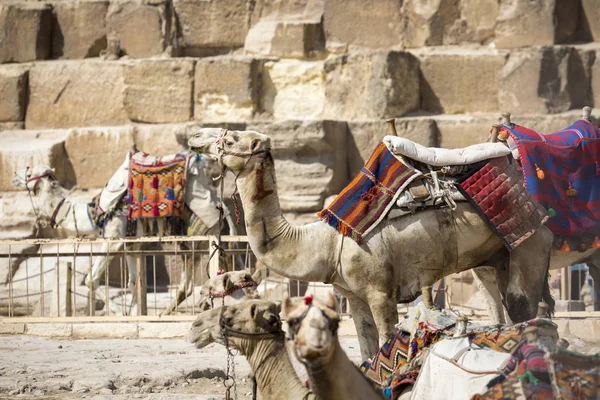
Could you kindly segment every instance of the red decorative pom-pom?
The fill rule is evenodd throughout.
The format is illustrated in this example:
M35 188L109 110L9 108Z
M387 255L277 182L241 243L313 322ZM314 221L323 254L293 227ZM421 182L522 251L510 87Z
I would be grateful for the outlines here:
M560 249L560 252L565 253L567 253L571 251L571 249L567 241L565 240L564 240L562 245Z
M599 241L598 237L595 237L594 241L592 245L592 248L600 248L600 239Z
M312 302L314 297L311 293L310 295L306 295L304 298L304 301L305 305L309 305L313 303Z

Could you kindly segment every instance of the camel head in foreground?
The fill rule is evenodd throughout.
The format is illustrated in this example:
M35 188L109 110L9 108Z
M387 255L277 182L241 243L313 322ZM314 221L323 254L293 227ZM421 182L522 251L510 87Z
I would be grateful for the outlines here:
M262 270L258 269L252 275L248 270L236 271L230 271L214 277L205 282L200 291L201 299L199 303L199 307L201 311L205 311L215 307L239 303L247 300L260 298L257 288L262 279Z

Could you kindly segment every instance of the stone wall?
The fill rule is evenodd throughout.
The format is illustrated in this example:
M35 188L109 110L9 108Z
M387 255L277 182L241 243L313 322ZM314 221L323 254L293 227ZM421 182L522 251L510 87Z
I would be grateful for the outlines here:
M396 118L399 134L428 146L461 147L483 141L503 110L512 112L514 121L545 132L557 130L576 120L583 105L600 106L600 32L596 24L600 0L281 0L41 0L4 0L0 6L0 166L0 191L12 191L11 178L13 171L38 162L55 167L64 187L83 189L100 189L132 146L160 156L184 149L187 138L201 126L233 126L258 130L273 136L283 209L293 221L313 220L327 197L336 194L353 177L386 131L384 119Z

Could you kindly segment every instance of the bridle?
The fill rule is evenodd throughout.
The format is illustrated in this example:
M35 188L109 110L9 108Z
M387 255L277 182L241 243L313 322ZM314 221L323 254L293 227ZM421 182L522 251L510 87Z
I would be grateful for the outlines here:
M214 298L222 298L222 306L224 306L224 298L238 290L240 290L249 287L255 287L257 286L256 282L252 281L250 282L245 282L234 285L230 288L226 290L219 292L209 292L208 296L210 300L212 308L214 308Z
M54 209L50 218L40 216L33 202L32 191L33 195L37 195L38 185L43 178L48 178L53 181L56 181L57 179L53 172L49 170L42 174L28 178L28 172L31 168L26 166L25 179L24 177L25 185L36 220L36 228L49 226L53 229L57 228L61 221L57 223L56 219L61 208L65 202L66 198L62 198ZM29 182L34 182L33 189L29 188Z
M293 320L293 322L288 321L289 332L286 338L289 340L293 340L299 331L303 321L306 317L311 308L314 306L312 302L313 298L312 295L304 298L305 304L309 306L305 310L298 318ZM336 336L339 326L339 319L336 318L332 318L328 315L322 309L317 307L327 322L328 328L332 333L333 336Z

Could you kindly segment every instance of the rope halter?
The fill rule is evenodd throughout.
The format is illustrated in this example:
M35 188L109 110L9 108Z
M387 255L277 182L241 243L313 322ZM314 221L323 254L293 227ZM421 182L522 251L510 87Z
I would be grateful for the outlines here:
M313 295L309 295L304 298L304 303L308 306L304 311L298 318L294 319L287 319L289 331L287 337L288 340L293 340L299 331L303 321L306 317L311 308L314 306L313 301ZM325 311L318 307L318 309L326 320L328 328L331 332L334 337L336 337L339 326L339 322L340 322L338 318L331 318Z

